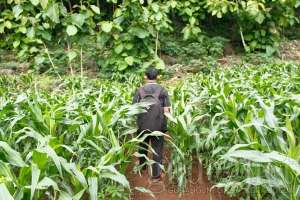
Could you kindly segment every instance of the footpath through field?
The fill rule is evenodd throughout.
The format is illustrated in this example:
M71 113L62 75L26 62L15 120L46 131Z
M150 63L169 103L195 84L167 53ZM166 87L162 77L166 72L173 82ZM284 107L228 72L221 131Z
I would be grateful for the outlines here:
M147 174L142 176L133 172L133 165L128 170L127 177L130 183L131 188L140 187L144 188L151 191L155 195L155 199L149 193L143 193L139 191L134 189L130 199L133 200L236 200L229 197L224 194L223 190L217 188L211 189L213 185L209 181L205 171L202 167L198 162L194 162L192 168L192 177L188 178L187 185L185 192L179 197L177 186L169 180L166 174L161 183L156 183L152 184L149 180L149 176ZM181 79L176 78L165 82L164 81L163 85L169 85L173 84ZM164 156L164 160L167 163L170 158L170 152L165 151Z
M148 190L152 191L156 198L151 197L149 194L140 192L141 191L134 190L131 196L131 200L192 200L235 200L226 196L223 191L215 188L211 191L212 184L209 182L204 170L202 168L198 162L194 162L192 169L192 177L188 181L186 191L180 198L177 190L176 185L175 185L169 181L167 175L161 183L153 183L149 182L149 175L140 176L139 174L134 174L132 168L128 170L129 174L128 178L132 188L139 187L143 187Z

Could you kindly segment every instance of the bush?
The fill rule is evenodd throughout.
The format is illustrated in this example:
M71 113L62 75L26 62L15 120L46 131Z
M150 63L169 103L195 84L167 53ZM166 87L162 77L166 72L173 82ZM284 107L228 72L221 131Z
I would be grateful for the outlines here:
M97 0L82 1L76 0L72 1L46 0L15 1L9 0L0 2L0 37L4 39L0 40L0 48L15 49L19 57L28 59L40 54L41 49L54 45L58 45L67 50L68 58L68 66L71 70L71 62L80 55L75 52L84 47L85 43L82 39L86 36L91 36L91 40L96 46L95 51L100 58L97 63L101 68L114 71L123 71L131 68L135 69L140 67L144 68L150 65L155 65L159 68L165 67L157 55L157 49L159 41L163 42L161 38L162 34L169 34L174 30L181 32L184 40L199 41L205 31L203 24L209 17L214 16L213 20L227 17L237 24L235 31L240 33L240 40L246 51L264 50L269 54L276 52L280 41L280 33L282 29L295 25L299 20L295 9L300 5L298 1L272 1L262 2L257 0L243 1L226 0L222 1L209 0L201 1L189 0L177 1L173 0L161 1L125 0L121 2L114 0ZM187 53L196 56L207 51L196 44L192 44L191 49L186 49ZM210 47L209 55L220 54L219 47L216 49ZM174 53L181 54L180 50L173 49ZM72 48L78 45L78 49ZM195 52L192 48L199 50Z

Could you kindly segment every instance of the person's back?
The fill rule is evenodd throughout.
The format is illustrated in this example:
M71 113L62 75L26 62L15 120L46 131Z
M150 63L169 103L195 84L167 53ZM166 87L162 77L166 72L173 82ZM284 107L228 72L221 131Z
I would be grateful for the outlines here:
M154 131L160 131L165 133L167 130L167 122L164 112L169 112L170 108L170 103L167 90L156 82L158 74L157 70L153 68L149 68L146 73L145 78L146 80L146 84L137 90L133 99L133 103L144 102L152 102L152 104L149 108L146 113L139 114L137 119L138 131L140 133L148 133ZM153 159L158 163L152 164L152 178L156 180L160 179L161 170L158 164L162 164L162 160L164 137L162 136L158 137L150 136L144 141L146 144L140 144L140 153L147 155L147 143L151 142L152 147L155 151L157 153L153 155ZM140 160L140 164L144 166L146 159L141 157ZM146 170L146 167L142 168Z
M168 94L166 90L160 85L155 82L149 81L144 85L144 86L138 89L138 94L139 102L151 103L152 104L148 109L146 113L143 113L138 115L137 124L140 132L143 131L158 131L165 132L167 128L167 123L166 119L164 115L164 107L169 106L168 98Z

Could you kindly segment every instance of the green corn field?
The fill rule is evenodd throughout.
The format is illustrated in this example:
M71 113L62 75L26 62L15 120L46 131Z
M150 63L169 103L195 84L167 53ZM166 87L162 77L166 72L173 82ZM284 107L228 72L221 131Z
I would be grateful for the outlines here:
M0 0L0 200L225 200L300 200L300 0Z
M126 171L136 156L137 146L143 139L136 135L135 115L143 111L147 105L131 104L134 89L141 84L142 79L137 76L128 76L113 81L71 77L66 77L61 81L38 77L34 75L20 75L18 76L1 76L0 81L0 185L1 199L6 200L38 199L69 200L92 199L129 199L131 191L142 188L133 188L129 183ZM172 113L168 114L170 139L166 144L171 151L171 158L166 171L179 188L179 192L184 192L194 158L206 168L210 180L215 183L215 187L223 188L228 195L244 199L300 200L300 69L299 65L286 63L267 65L236 67L225 69L217 69L209 74L200 74L192 75L168 86L172 101ZM162 133L151 133L156 136Z
M299 94L300 74L299 66L291 64L272 64L274 65L250 66L242 68L233 68L216 70L211 75L196 75L184 81L173 90L174 111L173 116L169 116L172 133L175 145L172 154L174 158L170 169L172 174L177 181L179 187L183 190L185 186L186 178L190 171L192 156L196 155L206 168L210 179L217 183L214 187L223 187L228 194L245 199L284 199L295 200L300 198L300 167L299 163L300 149L299 139L300 127L300 98Z

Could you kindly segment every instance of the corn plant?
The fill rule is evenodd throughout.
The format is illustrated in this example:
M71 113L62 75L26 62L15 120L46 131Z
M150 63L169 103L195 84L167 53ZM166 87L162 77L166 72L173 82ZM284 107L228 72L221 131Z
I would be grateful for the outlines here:
M169 167L169 175L178 183L179 191L184 191L187 179L191 171L191 162L196 156L206 169L209 178L217 183L215 187L223 187L227 193L233 196L239 196L243 199L299 199L300 184L299 179L299 118L300 114L299 105L299 66L291 63L280 63L260 66L249 66L235 67L228 69L217 69L208 76L201 74L194 75L172 87L173 113L168 115L169 123L169 131L172 138L171 142L172 158Z
M202 97L201 92L206 91L208 98L200 98L201 108L197 109L205 114L211 119L203 123L200 132L200 158L206 167L210 178L218 182L218 187L224 187L227 192L233 195L242 194L247 198L262 199L299 199L299 147L298 143L299 131L299 65L288 64L278 64L256 67L248 67L217 70L208 77L196 76L189 81L198 83L198 92L197 96Z
M52 92L40 90L38 85L31 79L17 80L19 79L1 77L1 82L9 82L13 85L18 86L22 83L23 91L17 88L5 88L5 84L1 85L1 90L6 91L0 98L0 152L1 156L0 163L0 187L4 199L84 199L88 197L93 200L100 199L128 199L128 196L119 194L129 193L131 189L127 178L123 175L132 158L138 143L143 140L135 137L134 115L143 111L143 105L130 105L133 89L138 82L122 85L117 82L102 82L73 78L68 78L63 82L60 91L54 88Z

